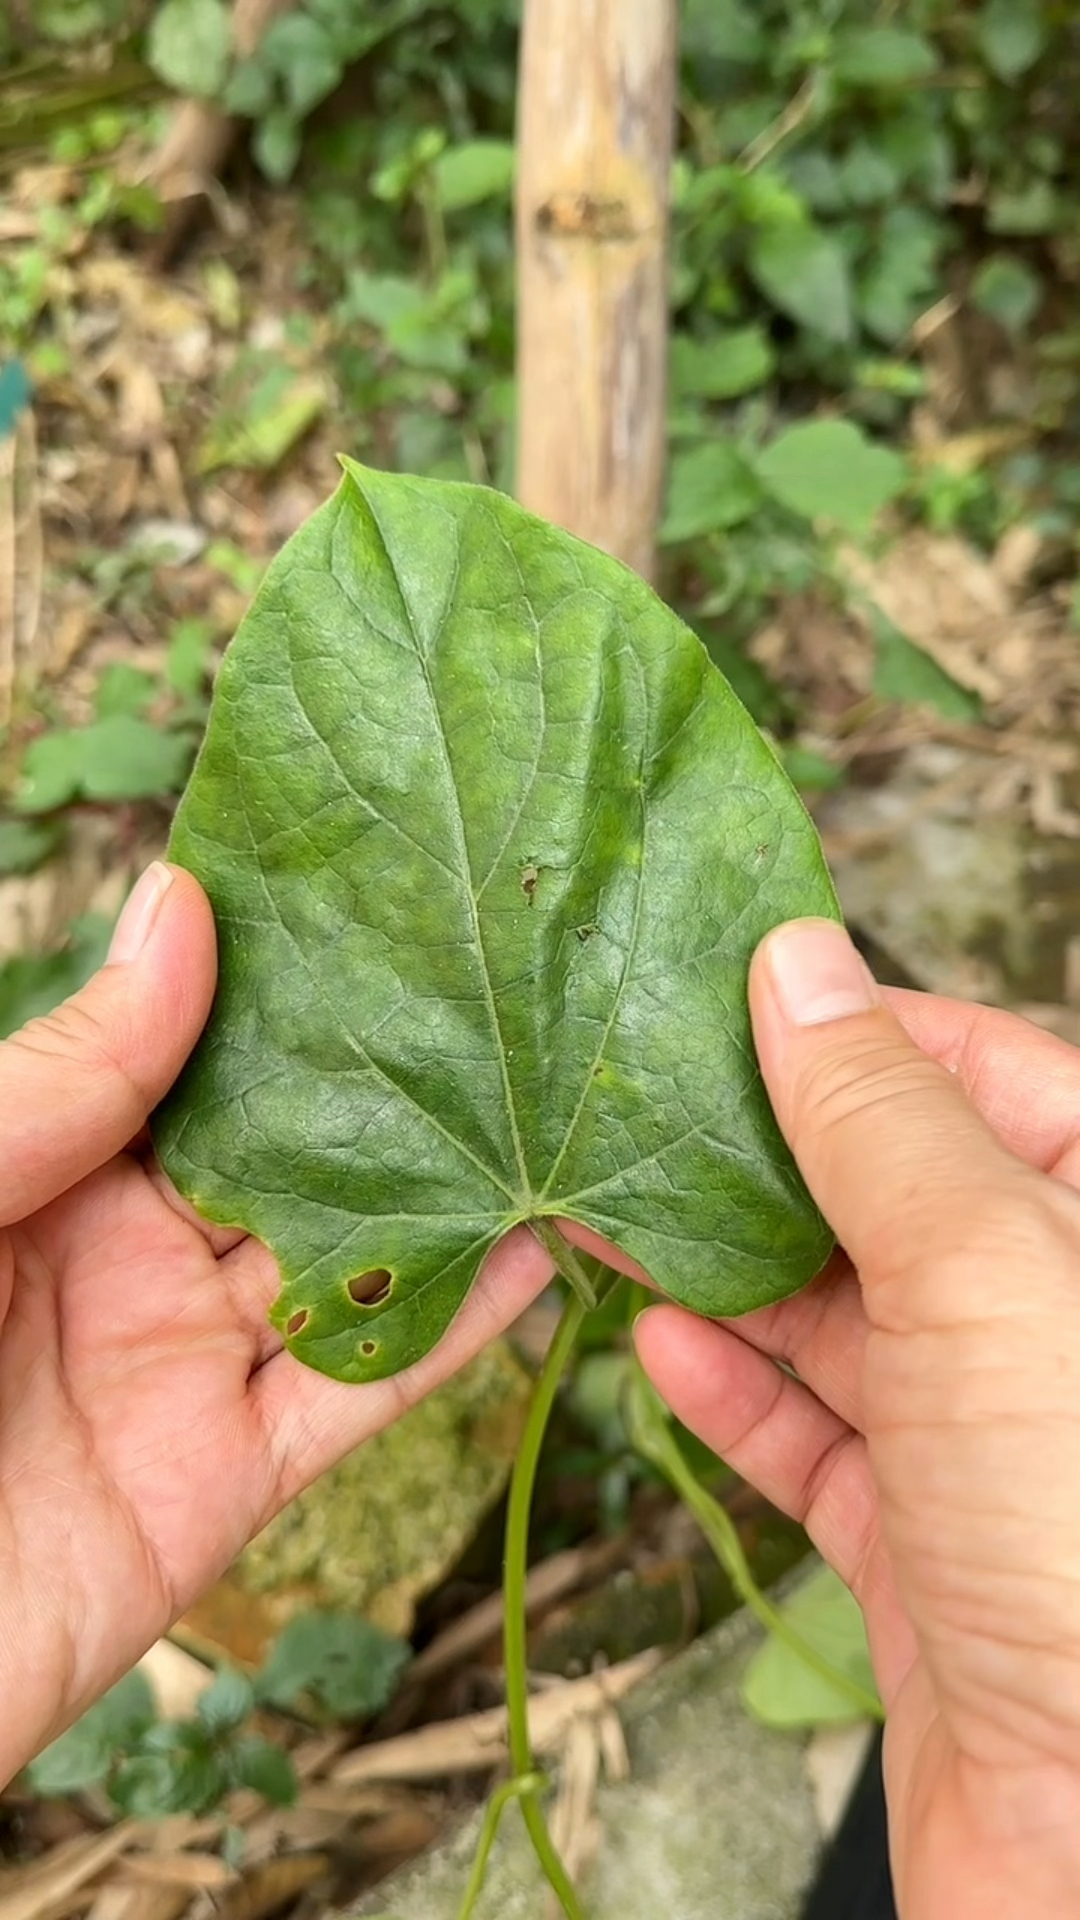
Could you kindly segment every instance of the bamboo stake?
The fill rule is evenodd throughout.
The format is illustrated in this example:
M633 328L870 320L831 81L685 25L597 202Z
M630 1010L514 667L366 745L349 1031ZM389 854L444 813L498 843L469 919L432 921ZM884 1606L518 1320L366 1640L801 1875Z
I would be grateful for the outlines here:
M593 542L651 578L663 480L666 408L668 195L674 112L676 49L676 0L525 0L519 95L519 163L517 192L518 496L528 508Z

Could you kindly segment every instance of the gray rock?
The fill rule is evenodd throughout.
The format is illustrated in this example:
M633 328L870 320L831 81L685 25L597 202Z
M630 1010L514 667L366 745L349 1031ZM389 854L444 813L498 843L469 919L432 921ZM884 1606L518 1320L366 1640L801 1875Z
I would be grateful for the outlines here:
M794 1920L816 1865L822 1836L806 1764L806 1739L765 1728L749 1718L739 1701L739 1678L761 1634L747 1615L739 1614L669 1663L620 1707L631 1763L630 1780L601 1787L596 1801L601 1833L595 1861L579 1887L590 1920ZM434 1852L369 1895L355 1912L382 1920L455 1920L475 1849L478 1821L474 1818ZM517 1807L509 1808L504 1818L475 1920L545 1920L545 1893Z

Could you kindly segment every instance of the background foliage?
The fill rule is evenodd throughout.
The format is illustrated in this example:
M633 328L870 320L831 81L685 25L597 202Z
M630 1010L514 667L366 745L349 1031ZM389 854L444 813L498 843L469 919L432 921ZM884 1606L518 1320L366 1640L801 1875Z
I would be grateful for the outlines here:
M806 693L749 646L776 608L789 602L855 612L874 634L871 704L928 706L950 726L980 718L980 702L873 605L853 556L881 551L912 527L960 533L989 554L1018 526L1037 535L1052 584L1076 579L1080 401L1080 26L1069 0L683 0L672 228L669 477L662 536L664 594L691 621L810 794L844 777L841 761L804 730ZM165 383L193 491L213 476L232 497L286 466L315 424L372 464L511 487L514 459L512 191L518 0L301 0L245 61L233 57L226 0L18 0L0 13L0 167L4 186L28 162L64 173L65 191L4 228L0 257L0 453L35 403L42 443L62 457L79 407L108 434L110 414L86 373L96 316L79 307L80 271L96 251L145 262L170 218L135 163L159 142L176 91L223 105L246 125L222 197L185 259L226 351L197 393ZM244 535L212 537L199 559L206 605L183 603L183 554L140 525L97 529L60 488L65 563L142 658L95 665L76 695L49 675L21 679L0 743L0 884L38 872L89 822L111 828L118 859L165 830L201 733L215 656L259 579L262 555ZM281 1648L254 1688L228 1676L197 1721L163 1725L131 1684L37 1764L42 1794L93 1786L125 1810L209 1805L242 1779L285 1799L290 1781L264 1750L259 1716L292 1707L299 1688L316 1714L367 1715L393 1694L406 1654L395 1644L379 1660L318 1620ZM572 1471L596 1478L602 1523L622 1525L646 1471L620 1415L621 1332L602 1326L570 1395L579 1444ZM103 956L108 918L80 915L54 950L0 961L0 1033L70 993ZM271 337L250 324L244 275L270 218L286 222L290 242L279 267L283 323ZM791 1709L790 1677L761 1676L773 1718ZM230 198L250 211L248 264L227 218Z

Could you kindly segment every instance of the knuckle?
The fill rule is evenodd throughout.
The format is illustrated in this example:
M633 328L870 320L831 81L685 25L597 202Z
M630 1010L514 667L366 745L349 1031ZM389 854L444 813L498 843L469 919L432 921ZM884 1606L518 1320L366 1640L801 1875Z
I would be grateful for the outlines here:
M54 1064L63 1064L70 1074L72 1067L91 1084L105 1080L122 1086L133 1110L139 1109L144 1117L149 1108L151 1095L139 1083L125 1062L114 1032L93 1005L88 995L84 993L73 997L48 1014L33 1020L7 1043L24 1053Z
M887 1110L891 1120L895 1118L898 1104L924 1098L938 1082L940 1070L923 1056L885 1045L876 1038L810 1059L803 1067L795 1088L795 1106L798 1128L821 1134L875 1121L879 1112Z

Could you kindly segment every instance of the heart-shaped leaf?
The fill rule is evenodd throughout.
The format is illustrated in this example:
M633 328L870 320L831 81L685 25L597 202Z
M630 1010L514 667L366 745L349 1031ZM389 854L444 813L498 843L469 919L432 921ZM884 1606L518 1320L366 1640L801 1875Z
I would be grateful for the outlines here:
M695 637L625 568L487 490L369 472L347 462L347 479L274 562L219 674L206 741L176 819L170 854L202 879L216 912L221 954L220 988L207 1032L154 1124L160 1158L179 1189L209 1219L246 1228L273 1248L284 1282L272 1316L298 1358L345 1381L378 1378L414 1362L435 1344L458 1310L488 1249L516 1222L567 1216L614 1240L673 1296L703 1313L737 1313L794 1291L819 1267L829 1241L776 1128L755 1064L744 992L748 960L762 933L788 915L838 911L812 826L771 751Z

